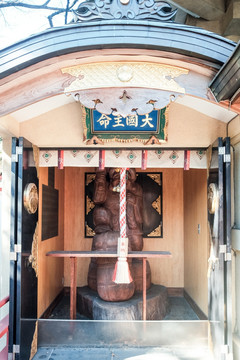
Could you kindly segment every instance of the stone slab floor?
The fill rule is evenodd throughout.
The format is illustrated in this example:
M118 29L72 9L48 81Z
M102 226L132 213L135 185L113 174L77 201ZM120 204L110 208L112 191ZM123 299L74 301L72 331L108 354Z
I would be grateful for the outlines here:
M86 360L213 360L207 347L186 346L150 347L141 347L140 343L138 347L127 347L123 345L122 347L97 347L93 348L83 347L78 348L61 346L55 347L43 347L39 348L37 353L32 360L73 360L77 359ZM197 320L199 319L191 307L183 297L170 297L170 311L164 320ZM65 298L60 306L55 311L50 318L68 318L69 310L69 299ZM78 314L80 319L82 317Z
M36 360L73 360L77 359L86 360L213 360L208 350L209 349L197 348L169 348L128 348L124 347L122 348L40 348L33 359Z

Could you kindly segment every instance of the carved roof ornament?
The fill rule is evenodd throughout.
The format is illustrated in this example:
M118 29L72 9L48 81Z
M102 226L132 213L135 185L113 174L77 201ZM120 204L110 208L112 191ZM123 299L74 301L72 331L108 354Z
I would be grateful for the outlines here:
M92 0L81 3L77 9L73 11L74 15L74 21L79 22L95 20L112 20L116 19L123 20L153 20L166 22L173 21L175 14L176 16L177 9L172 11L171 7L168 3L164 1L146 0L99 0L91 1Z

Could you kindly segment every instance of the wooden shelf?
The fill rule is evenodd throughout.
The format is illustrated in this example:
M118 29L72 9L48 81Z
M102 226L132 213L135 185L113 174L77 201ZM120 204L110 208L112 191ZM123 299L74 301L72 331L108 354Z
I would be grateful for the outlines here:
M76 286L77 281L76 277L77 271L77 258L94 258L92 257L99 258L108 257L117 258L118 254L114 252L102 251L51 251L46 253L46 256L52 257L65 258L70 258L71 285L70 288L70 319L76 319L76 290L77 284ZM146 320L146 258L167 258L171 257L171 253L167 251L131 251L127 253L129 258L141 258L143 262L143 320Z
M109 257L118 257L118 254L114 252L102 251L49 251L51 252L47 252L46 256L57 257ZM129 252L128 253L128 257L131 258L153 258L170 257L172 256L170 252L166 251L131 251Z

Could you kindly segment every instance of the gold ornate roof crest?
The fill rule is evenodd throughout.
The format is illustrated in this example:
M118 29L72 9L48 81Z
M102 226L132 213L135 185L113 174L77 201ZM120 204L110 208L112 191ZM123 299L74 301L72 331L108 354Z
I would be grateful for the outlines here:
M62 73L67 73L75 77L75 80L68 86L64 89L65 93L74 93L78 91L91 89L128 87L135 88L144 88L155 89L185 94L185 89L177 82L176 78L182 75L187 75L189 71L188 69L156 63L144 62L102 62L100 63L83 64L61 69Z

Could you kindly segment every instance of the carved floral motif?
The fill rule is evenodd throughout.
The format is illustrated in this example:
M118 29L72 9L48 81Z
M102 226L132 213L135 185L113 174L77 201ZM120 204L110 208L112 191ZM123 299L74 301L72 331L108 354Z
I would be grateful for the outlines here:
M123 0L96 0L94 1L86 1L80 4L77 10L73 11L74 15L74 21L79 22L95 20L114 20L112 19L120 20L124 19L129 20L150 20L165 21L165 22L173 20L173 19L176 14L177 10L172 11L171 7L168 3L164 1L160 1L156 2L153 0L133 0L129 1Z

